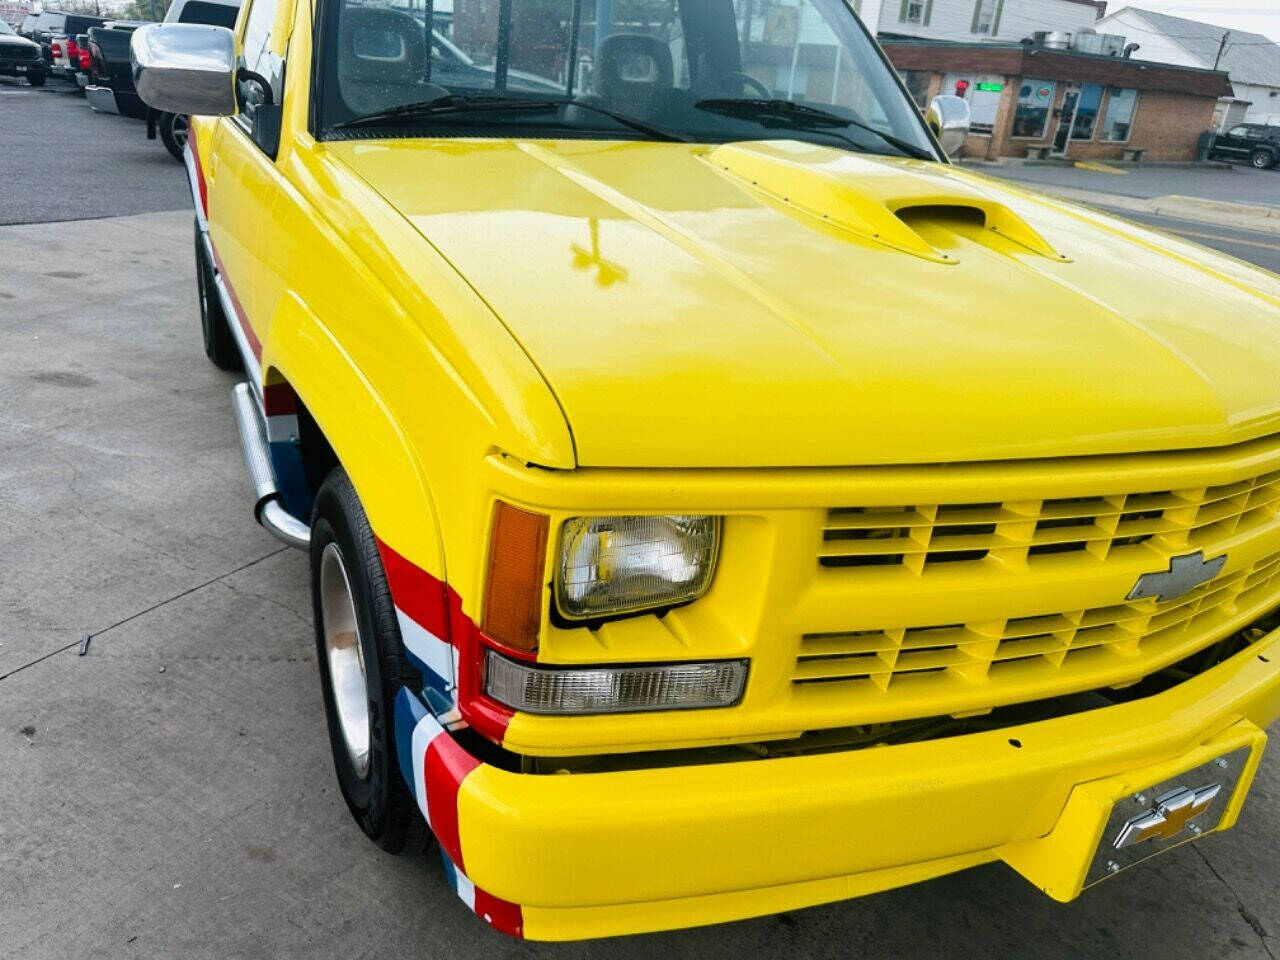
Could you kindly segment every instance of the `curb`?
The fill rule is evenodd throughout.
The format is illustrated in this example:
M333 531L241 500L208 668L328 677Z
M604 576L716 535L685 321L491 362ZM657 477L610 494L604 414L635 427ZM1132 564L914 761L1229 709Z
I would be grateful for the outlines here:
M1011 180L1006 182L1084 204L1139 213L1156 215L1259 233L1280 234L1280 208L1257 205L1241 204L1174 195L1151 198L1140 198L1060 186Z
M1255 218L1280 219L1280 207L1245 204L1178 195L1169 195L1155 200L1168 204L1176 204L1179 208L1201 210L1208 214L1219 214L1226 218Z
M1237 165L1228 161L1211 160L1201 161L1142 161L1138 162L1109 159L1105 160L1084 160L1056 158L1042 160L1013 157L1002 157L992 160L977 158L960 158L957 162L963 165L986 166L1011 166L1071 168L1080 162L1101 163L1127 171L1150 169L1193 169L1212 170L1220 172L1237 172Z

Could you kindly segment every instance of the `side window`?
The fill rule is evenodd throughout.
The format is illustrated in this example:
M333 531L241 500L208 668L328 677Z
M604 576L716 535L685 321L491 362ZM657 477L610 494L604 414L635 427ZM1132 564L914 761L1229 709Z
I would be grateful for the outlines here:
M278 7L278 0L251 0L238 66L237 86L241 109L236 119L264 151L274 157L278 147L280 112L285 61L271 50L271 35ZM245 73L256 74L250 78Z
M1244 125L1239 125L1228 131L1228 136L1232 137L1245 138L1249 136L1248 128Z
M230 29L234 29L239 10L239 6L222 3L205 2L205 0L189 0L179 13L178 22L204 24L224 27Z

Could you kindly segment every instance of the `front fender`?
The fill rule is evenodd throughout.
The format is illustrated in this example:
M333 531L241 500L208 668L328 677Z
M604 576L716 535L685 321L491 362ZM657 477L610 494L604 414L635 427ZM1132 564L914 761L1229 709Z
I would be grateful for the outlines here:
M397 541L411 547L413 563L444 581L445 575L444 555L435 504L426 478L399 423L375 389L318 316L292 292L281 299L262 350L265 383L286 382L315 421L353 482L374 531L395 529Z

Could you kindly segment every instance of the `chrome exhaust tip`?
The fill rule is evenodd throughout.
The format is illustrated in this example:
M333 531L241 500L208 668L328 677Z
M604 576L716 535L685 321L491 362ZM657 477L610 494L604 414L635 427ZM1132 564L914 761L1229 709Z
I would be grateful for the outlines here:
M303 550L310 549L310 527L285 510L271 463L264 422L260 413L256 397L249 382L239 382L232 390L233 407L239 431L243 457L255 498L253 511L256 519L272 536L289 546Z

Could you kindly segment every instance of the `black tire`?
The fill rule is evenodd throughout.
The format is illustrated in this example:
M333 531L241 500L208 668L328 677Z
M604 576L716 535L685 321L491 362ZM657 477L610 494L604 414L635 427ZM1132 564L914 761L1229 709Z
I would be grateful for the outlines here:
M173 157L180 163L185 163L184 153L188 128L188 116L180 114L162 113L159 123L159 133L163 143Z
M243 361L229 326L229 322L215 288L213 266L210 262L202 239L199 223L195 222L195 253L197 277L197 290L205 353L212 363L221 370L237 371L243 368Z
M1275 161L1275 155L1269 150L1260 148L1254 151L1251 157L1252 166L1257 169L1268 169Z
M391 597L373 533L351 482L340 466L332 470L318 491L313 509L311 533L311 580L317 652L329 734L340 790L353 816L367 836L390 854L423 850L430 842L431 834L400 771L395 738L394 703L400 688L421 689L421 676L407 661ZM321 566L327 548L336 547L350 590L359 647L362 655L369 714L368 770L359 775L349 751L337 713L325 637L324 613L321 597Z
M35 73L29 73L27 77L29 84L33 87L41 87L45 85L46 78L43 72L37 72Z

